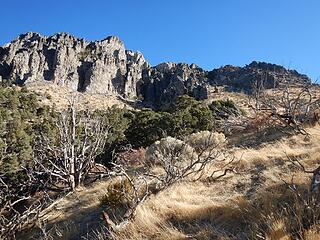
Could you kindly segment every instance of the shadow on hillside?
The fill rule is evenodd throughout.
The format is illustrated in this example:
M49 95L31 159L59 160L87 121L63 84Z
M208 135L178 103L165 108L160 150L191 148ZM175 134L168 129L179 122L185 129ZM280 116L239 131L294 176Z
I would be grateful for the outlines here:
M308 220L316 221L320 220L320 215L311 213L312 216L306 212L308 208L313 208L316 206L303 206L303 201L309 202L308 195L308 185L296 185L297 193L301 196L301 200L290 190L286 184L280 184L256 193L254 199L250 200L245 197L238 198L223 206L216 206L200 208L181 216L171 216L167 221L180 231L188 235L193 239L257 239L258 235L263 236L265 240L267 236L271 236L274 229L269 228L280 220L284 222L283 231L284 236L292 237L295 239L302 234L302 231L309 229L315 223ZM279 238L267 238L270 239L281 239ZM291 238L282 238L285 239L293 239Z
M42 228L39 228L39 222L37 225L23 231L18 234L17 239L25 240L26 239L38 239L36 240L52 239L74 240L81 239L91 239L95 232L105 228L106 226L102 216L103 211L107 212L111 220L117 223L126 212L126 207L125 205L114 208L109 207L109 208L105 205L100 204L92 207L85 207L83 206L88 205L91 203L85 199L64 208L63 207L63 212L54 217L50 216L50 222L44 223ZM47 218L44 215L42 218L43 219ZM48 216L52 213L48 212Z
M36 240L45 239L54 239L73 240L80 239L84 237L88 236L94 231L101 228L103 226L102 215L103 207L98 206L84 209L76 209L73 213L66 217L59 215L54 220L49 223L43 223L42 229L39 228L39 226L34 226L33 228L24 230L17 235L17 239L25 240L26 239L38 239ZM63 220L57 220L63 218Z
M264 144L280 140L284 137L289 137L295 134L294 133L291 129L282 128L278 127L270 127L262 130L250 131L244 130L240 132L235 133L228 137L229 143L231 146L238 147L252 147L250 148L258 147L262 144Z

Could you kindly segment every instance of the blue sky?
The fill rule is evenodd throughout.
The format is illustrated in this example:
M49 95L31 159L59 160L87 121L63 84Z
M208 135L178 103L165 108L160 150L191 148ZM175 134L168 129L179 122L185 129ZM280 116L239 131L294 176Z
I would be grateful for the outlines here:
M68 32L74 35L90 40L98 40L110 35L117 35L122 39L128 49L141 51L149 62L154 65L164 61L195 63L208 70L227 64L243 66L254 60L270 62L283 65L307 74L314 80L320 77L320 0L157 0L42 0L1 0L0 46L10 41L21 33L29 31L38 32L45 35L51 35L57 32Z

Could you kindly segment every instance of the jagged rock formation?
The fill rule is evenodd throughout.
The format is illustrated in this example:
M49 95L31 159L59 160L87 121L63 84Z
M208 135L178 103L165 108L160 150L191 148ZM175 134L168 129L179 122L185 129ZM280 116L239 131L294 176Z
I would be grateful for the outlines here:
M274 64L259 62L254 61L250 64L243 67L238 67L229 65L216 69L215 69L208 73L210 84L215 85L225 85L235 90L243 90L247 92L251 91L253 85L257 83L263 85L263 87L267 89L279 86L285 84L308 84L312 81L305 75L301 74L294 70L289 70L281 66Z
M191 95L197 99L202 100L208 97L207 73L205 71L194 64L189 65L180 63L180 64L170 62L166 62L158 65L155 67L148 69L143 76L143 80L139 84L139 91L143 99L145 104L159 108L165 109L176 97L185 94Z
M186 93L198 99L204 99L208 97L208 86L225 85L236 90L244 90L249 92L255 82L259 82L266 88L276 87L284 83L310 83L310 78L293 70L288 70L280 66L266 63L254 62L244 67L227 66L207 72L194 64L188 65L167 62L151 67L140 52L134 52L125 49L124 44L116 37L112 36L100 41L90 42L75 37L65 33L56 34L50 37L42 36L36 33L27 33L20 36L16 39L0 48L0 81L7 81L18 84L25 84L49 81L73 91L78 91L99 94L119 96L123 99L132 100L142 100L143 105L158 108L164 108L178 96Z
M124 96L134 98L136 95L136 82L142 78L142 70L150 66L144 59L141 53L138 52L126 51L123 43L116 37L109 37L101 41L92 42L88 42L82 39L78 39L68 34L63 33L54 35L50 37L42 36L36 33L29 33L21 35L15 40L0 49L0 75L4 78L8 79L12 82L20 84L41 81L50 81L75 91L86 91L90 93L103 94L120 94Z
M164 63L152 68L147 62L141 53L126 50L123 43L116 37L109 37L101 41L88 42L65 33L58 34L48 37L33 33L27 33L20 36L10 43L0 48L0 76L15 84L25 84L43 81L49 81L74 91L81 91L96 94L105 94L118 95L126 99L143 99L145 104L152 107L163 106L182 94L190 94L199 99L207 98L206 72L195 65Z

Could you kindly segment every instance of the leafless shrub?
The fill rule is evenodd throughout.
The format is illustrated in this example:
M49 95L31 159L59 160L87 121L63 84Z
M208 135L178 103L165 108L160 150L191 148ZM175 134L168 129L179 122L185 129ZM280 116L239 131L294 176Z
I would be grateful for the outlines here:
M224 176L229 172L235 172L233 165L235 158L226 159L220 147L225 143L225 138L223 134L202 132L202 133L191 136L189 140L197 146L197 151L184 141L169 137L160 140L156 142L147 149L146 154L147 162L152 163L146 166L143 172L136 173L122 165L114 164L113 171L115 176L125 178L129 186L130 191L128 193L131 201L127 211L122 217L122 221L118 224L111 220L107 212L104 212L103 217L110 232L117 231L126 225L135 215L137 207L151 195L156 194L161 191L180 181L186 180L192 176L189 180L196 181L203 178L206 167L209 167L210 174L205 177L206 180L214 181ZM161 173L153 173L153 166L161 167Z
M255 116L251 118L249 118L246 128L247 131L260 131L265 129L271 126L277 126L281 124L281 123L278 119L273 117L273 115L271 111L260 111L262 112L257 112Z
M200 152L204 149L206 149L211 146L215 146L216 148L221 147L223 147L226 143L226 139L223 133L214 132L206 131L202 131L200 132L191 134L191 135L187 137L185 141L198 152Z
M319 108L320 100L315 93L311 90L312 86L310 85L305 85L298 88L288 85L281 89L274 90L272 94L268 94L263 87L263 85L254 85L253 95L249 99L249 103L251 107L255 112L257 117L264 116L260 119L253 120L253 125L260 125L266 124L266 126L281 126L281 125L290 129L297 133L307 135L307 133L304 129L303 124L310 122L318 121L318 117L317 112ZM281 90L280 94L276 91Z
M165 168L168 164L172 164L172 162L169 163L170 160L174 160L175 164L183 164L185 159L192 159L196 158L196 153L194 149L183 141L172 137L167 137L155 142L149 147L146 152L146 160L152 164L160 165Z
M129 166L133 166L140 165L145 163L146 153L146 152L145 148L141 147L142 148L136 149L129 148L117 154L116 158L116 162L119 164Z
M21 183L13 189L9 187L6 183L6 178L5 174L0 176L0 238L14 239L17 231L30 224L32 224L38 219L40 212L52 202L52 200L46 192L46 191L42 189L43 186L41 181L38 181L33 174L34 173L27 170L29 169L19 170L20 171L24 171L28 177L25 182ZM34 195L36 191L41 191L38 195ZM38 186L37 190L31 188L34 186Z
M243 115L236 117L230 117L222 123L222 128L225 135L231 135L234 133L240 132L246 129L250 123L249 124L248 117L246 116L241 116Z
M313 174L311 183L310 184L310 191L313 193L317 193L319 196L320 192L320 166L315 169L309 170L303 165L299 159L295 157L290 157L287 153L286 155L288 160L303 171L304 173L309 174Z

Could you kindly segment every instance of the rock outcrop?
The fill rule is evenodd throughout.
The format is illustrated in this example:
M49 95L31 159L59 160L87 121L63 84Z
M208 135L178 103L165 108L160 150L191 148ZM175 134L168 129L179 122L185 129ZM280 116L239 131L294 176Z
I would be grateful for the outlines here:
M27 33L20 36L16 39L0 48L0 80L18 84L25 84L50 81L69 90L98 94L119 96L123 99L133 101L139 100L146 106L157 108L166 108L178 95L187 94L201 100L208 98L208 86L225 85L231 89L238 90L251 91L253 84L259 82L266 88L276 87L285 83L303 84L311 82L309 78L293 70L289 70L277 65L258 62L254 62L244 67L236 67L228 65L208 72L193 64L189 64L167 62L151 67L140 52L135 52L125 49L123 42L116 37L112 36L100 41L89 42L65 33L61 33L48 37L33 33Z
M149 65L144 59L141 53L138 52L126 51L123 43L116 37L109 37L101 41L92 42L88 42L82 39L78 39L68 34L63 33L54 35L50 37L42 36L36 33L28 33L20 36L15 40L0 49L0 75L12 82L19 84L26 84L39 81L50 81L75 91L85 91L89 93L100 94L120 94L126 97L136 98L136 84L142 77L142 70L149 67Z
M289 70L279 65L262 62L257 62L255 61L250 64L243 67L239 67L228 65L208 72L209 81L211 85L223 85L227 86L233 90L243 90L250 93L252 88L255 84L261 84L266 89L277 87L281 85L288 84L308 84L312 82L306 75L300 74L294 70Z
M143 79L139 84L139 91L145 104L159 108L165 109L168 105L180 95L187 94L192 96L199 100L207 99L208 95L208 83L205 71L194 64L189 65L180 63L180 64L169 62L158 64L156 67L150 68L144 72Z

